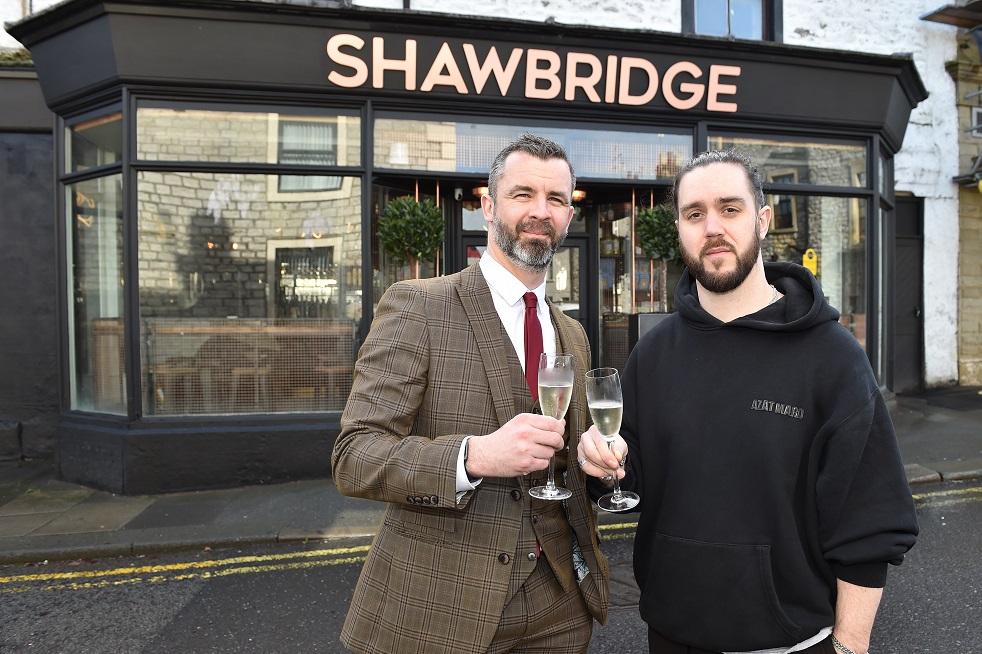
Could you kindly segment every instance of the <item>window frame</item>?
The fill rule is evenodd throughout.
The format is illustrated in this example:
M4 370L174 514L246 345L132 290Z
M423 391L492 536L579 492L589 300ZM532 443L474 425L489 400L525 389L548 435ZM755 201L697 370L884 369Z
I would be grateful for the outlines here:
M783 43L783 0L761 0L762 26L762 41L766 41L778 43ZM696 36L700 35L695 30L695 0L682 0L682 34ZM714 38L737 38L729 35L722 37L718 36Z

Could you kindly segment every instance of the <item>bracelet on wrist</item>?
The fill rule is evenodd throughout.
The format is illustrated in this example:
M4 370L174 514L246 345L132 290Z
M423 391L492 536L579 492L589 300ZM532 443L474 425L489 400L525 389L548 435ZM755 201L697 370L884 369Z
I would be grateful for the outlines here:
M841 643L835 636L833 632L831 635L831 640L834 648L843 654L856 654L853 650Z

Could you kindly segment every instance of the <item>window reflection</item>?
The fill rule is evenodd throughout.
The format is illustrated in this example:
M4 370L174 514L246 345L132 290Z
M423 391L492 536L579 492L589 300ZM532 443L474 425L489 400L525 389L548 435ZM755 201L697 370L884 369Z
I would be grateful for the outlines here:
M114 175L78 183L67 187L68 231L70 238L68 257L69 283L73 291L69 313L73 318L70 324L71 407L77 410L116 414L126 414L125 359L123 324L123 255L121 177Z
M691 155L691 131L625 131L567 128L551 126L482 124L469 122L416 120L379 116L375 122L374 163L379 168L476 173L485 176L495 156L512 141L528 131L556 141L566 148L578 178L668 180Z
M66 160L67 172L77 172L100 166L121 162L122 148L122 114L118 111L79 121L67 127L66 150Z
M337 190L309 199L282 193L277 175L143 172L138 175L141 343L145 410L148 415L318 411L340 410L350 388L357 325L362 315L361 278L361 179L344 176Z
M314 166L357 166L361 163L360 118L356 113L331 110L301 116L296 113L204 109L160 103L154 104L146 103L137 110L137 157L142 160L167 161L282 163ZM330 178L315 177L304 181L324 190ZM284 191L300 180L284 177Z

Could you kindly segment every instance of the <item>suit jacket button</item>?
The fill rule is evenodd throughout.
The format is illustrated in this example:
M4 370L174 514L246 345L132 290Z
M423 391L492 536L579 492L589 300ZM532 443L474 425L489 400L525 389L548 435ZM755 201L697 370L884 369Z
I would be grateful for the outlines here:
M537 405L532 408L531 413L534 414L538 415L542 415L542 413L541 408Z
M499 562L505 565L509 564L511 559L509 555L505 553L501 553L498 557Z
M529 552L527 556L530 561L534 561L538 558L535 552Z
M437 505L438 503L438 496L434 496L436 495L430 497L430 501L432 504L433 505Z
M414 498L411 496L407 496L406 499L407 503L411 503L410 504L414 503Z
M522 497L522 494L520 490L516 489L515 489L510 492L511 498L515 501L520 501Z
M427 505L431 503L431 500L429 496L425 496L421 498L420 498L422 503Z

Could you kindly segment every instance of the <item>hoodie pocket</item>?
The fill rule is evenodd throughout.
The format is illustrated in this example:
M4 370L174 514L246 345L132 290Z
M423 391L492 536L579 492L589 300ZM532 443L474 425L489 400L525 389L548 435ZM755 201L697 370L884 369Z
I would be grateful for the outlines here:
M801 629L790 620L780 605L771 570L769 545L711 543L656 534L653 563L639 603L642 617L656 630L670 639L707 649L720 650L753 650L800 642Z

